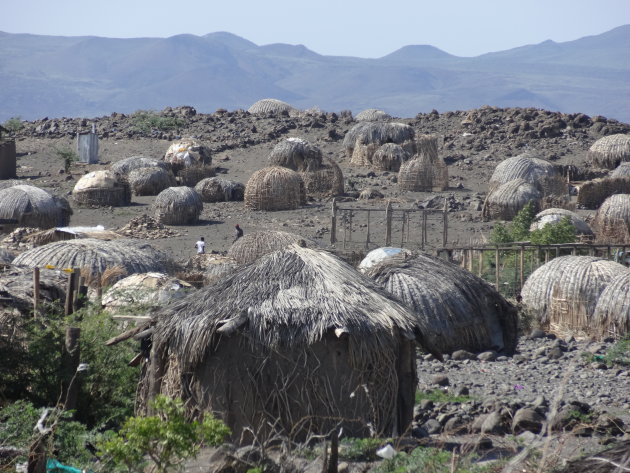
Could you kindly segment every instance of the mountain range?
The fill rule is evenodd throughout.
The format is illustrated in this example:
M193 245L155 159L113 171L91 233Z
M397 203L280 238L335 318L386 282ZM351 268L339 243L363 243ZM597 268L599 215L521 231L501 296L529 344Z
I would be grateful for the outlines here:
M137 110L158 110L168 106L191 105L201 112L212 112L218 108L245 109L261 98L277 98L299 108L317 107L326 111L351 110L356 113L366 108L379 108L395 116L408 117L435 109L440 111L472 109L483 105L533 107L563 112L605 116L630 123L630 24L598 35L560 43L550 41L472 57L456 57L430 45L409 45L378 59L319 55L302 45L272 44L260 46L230 33L218 32L203 36L179 35L166 38L143 38L121 39L97 37L71 37L0 33L0 121L16 116L30 120L46 117L90 117L108 115L113 112L130 113Z

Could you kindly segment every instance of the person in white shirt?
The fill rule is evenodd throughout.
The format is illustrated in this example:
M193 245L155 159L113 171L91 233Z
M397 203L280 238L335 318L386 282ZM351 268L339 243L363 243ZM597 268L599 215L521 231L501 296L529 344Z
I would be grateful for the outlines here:
M197 254L201 254L205 253L205 244L204 237L200 237L200 240L195 243L195 246L197 250Z

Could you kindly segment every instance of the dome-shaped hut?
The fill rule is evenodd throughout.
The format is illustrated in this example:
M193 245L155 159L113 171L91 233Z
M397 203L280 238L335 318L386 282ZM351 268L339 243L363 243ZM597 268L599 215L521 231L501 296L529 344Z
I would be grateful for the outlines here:
M117 173L123 176L127 176L132 170L140 168L151 167L158 167L168 171L170 168L170 164L166 162L144 156L139 155L137 156L132 156L118 161L111 166L111 170L115 173Z
M322 151L316 146L304 139L291 137L278 142L269 155L268 160L270 166L282 166L298 172L310 171L314 171L320 168L322 163Z
M516 179L522 179L529 183L534 185L540 189L544 196L568 196L568 184L559 171L553 164L543 159L537 158L531 153L527 153L506 159L497 165L490 179L489 188L490 193L501 185Z
M121 310L138 309L152 310L163 306L171 301L183 298L193 287L184 281L160 272L150 272L133 274L118 281L103 294L101 303L106 310L120 312Z
M251 210L268 210L266 211L295 209L304 205L306 198L304 182L298 173L287 168L276 166L262 168L252 174L245 187L244 200L245 207Z
M614 194L606 199L597 211L593 223L593 228L598 239L606 242L623 244L630 243L630 194Z
M628 273L629 269L618 263L601 258L588 256L562 256L554 259L540 267L530 275L523 286L521 293L524 305L535 314L541 327L563 336L569 333L576 335L597 335L592 319L595 307L602 291L615 277Z
M612 337L618 339L630 334L630 271L614 277L604 289L599 297L594 312L592 325L598 330L600 339Z
M128 183L117 174L109 170L91 171L81 177L76 184L72 192L72 197L79 205L90 206L124 206L129 204L131 200L131 193Z
M307 171L299 173L304 183L306 194L310 196L326 197L340 195L344 193L344 177L340 167L335 161L329 158L324 158L322 164L317 170L311 171Z
M610 173L610 178L617 179L630 179L630 161L628 162L624 162L622 163Z
M401 145L408 153L415 154L415 145L414 140L415 134L414 130L411 126L401 123L376 121L378 122L359 122L345 134L343 145L347 155L350 159L351 164L366 166L372 165L372 158L377 149L385 143L393 143Z
M573 212L565 209L557 208L550 208L538 213L530 227L530 231L540 230L547 225L560 223L564 218L568 218L575 229L576 235L581 235L592 236L593 232L590 227L580 216Z
M400 145L393 143L385 143L377 149L372 157L372 167L377 170L398 172L402 164L410 159L411 155Z
M156 394L181 395L190 410L214 412L231 428L233 442L248 444L255 438L263 442L278 435L287 436L293 441L303 441L309 435L320 435L342 427L345 435L352 437L399 435L408 428L412 419L416 379L413 317L407 310L373 282L333 255L296 245L267 255L254 263L244 266L225 279L163 309L154 319L153 344L151 355L152 368L142 383L141 401Z
M9 179L5 180L0 180L0 190L1 190L18 185L24 185L26 181L18 179Z
M62 224L64 220L64 215L62 210L53 196L44 190L34 186L20 184L0 190L0 219L6 220L8 223L2 225L6 230L17 226L41 228L50 228Z
M303 245L309 248L318 248L318 244L309 239L293 233L271 230L267 231L248 233L234 242L228 250L227 256L239 264L248 264L271 252L281 250L299 242Z
M170 170L166 170L160 167L140 167L130 171L127 178L131 191L138 196L150 196L157 195L167 188L175 186L176 182L175 178Z
M247 111L251 114L257 115L278 114L286 112L287 114L291 114L297 111L296 109L289 104L280 100L271 98L263 99L258 101L251 105Z
M474 352L493 350L510 354L515 351L517 342L517 311L495 289L482 279L463 269L442 259L424 254L412 256L403 254L386 258L381 262L366 270L366 274L408 307L416 315L416 323L422 333L432 341L434 348L443 353L448 353L462 349Z
M37 267L41 268L50 266L62 269L67 268L80 268L82 275L90 279L103 274L107 269L120 268L124 275L136 273L157 272L168 272L174 268L172 260L164 253L156 249L147 243L139 240L124 239L108 240L86 238L58 242L36 247L17 256L13 262L15 266Z
M443 160L439 158L432 160L429 155L423 153L402 164L398 173L398 184L402 190L421 192L424 191L440 191L448 189L448 169Z
M615 169L621 162L630 161L630 135L624 134L614 134L598 139L589 149L588 156L592 161L594 165L609 169Z
M201 180L201 179L214 176L214 170L211 165L212 161L211 153L209 148L196 140L192 138L186 138L172 143L165 154L164 161L170 165L173 172L177 177L180 185L189 186L193 186Z
M160 223L168 225L191 225L197 223L203 208L203 203L198 193L192 188L184 186L167 188L158 194L153 205L155 217Z
M367 109L360 112L355 116L355 120L360 122L365 121L371 121L388 120L392 119L392 116L382 110L376 109L370 108L372 109Z
M203 202L210 203L228 201L242 201L244 198L244 193L245 187L242 183L218 177L211 177L200 180L195 186L195 189L200 196Z
M488 194L483 209L483 214L486 219L490 219L511 220L527 203L532 202L536 211L540 210L540 204L542 197L542 192L534 185L522 179L516 179L500 185Z

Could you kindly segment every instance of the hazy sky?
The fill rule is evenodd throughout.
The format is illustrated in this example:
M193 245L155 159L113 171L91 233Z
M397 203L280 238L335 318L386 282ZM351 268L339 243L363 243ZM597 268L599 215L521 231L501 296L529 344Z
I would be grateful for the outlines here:
M199 35L219 31L227 31L243 37L259 45L273 43L303 44L319 54L367 57L380 57L408 44L430 44L454 55L471 56L541 42L548 39L560 42L602 33L620 25L630 24L630 0L381 0L312 0L305 2L298 0L92 0L1 0L0 32L75 36L90 35L110 37L166 37L184 33Z

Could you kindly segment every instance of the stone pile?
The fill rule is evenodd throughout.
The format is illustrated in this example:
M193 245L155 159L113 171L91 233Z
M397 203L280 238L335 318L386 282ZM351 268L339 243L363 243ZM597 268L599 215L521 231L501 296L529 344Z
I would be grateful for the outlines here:
M133 238L150 240L166 238L181 235L178 231L166 227L154 218L144 214L131 220L125 226L117 230L116 232L124 236Z

